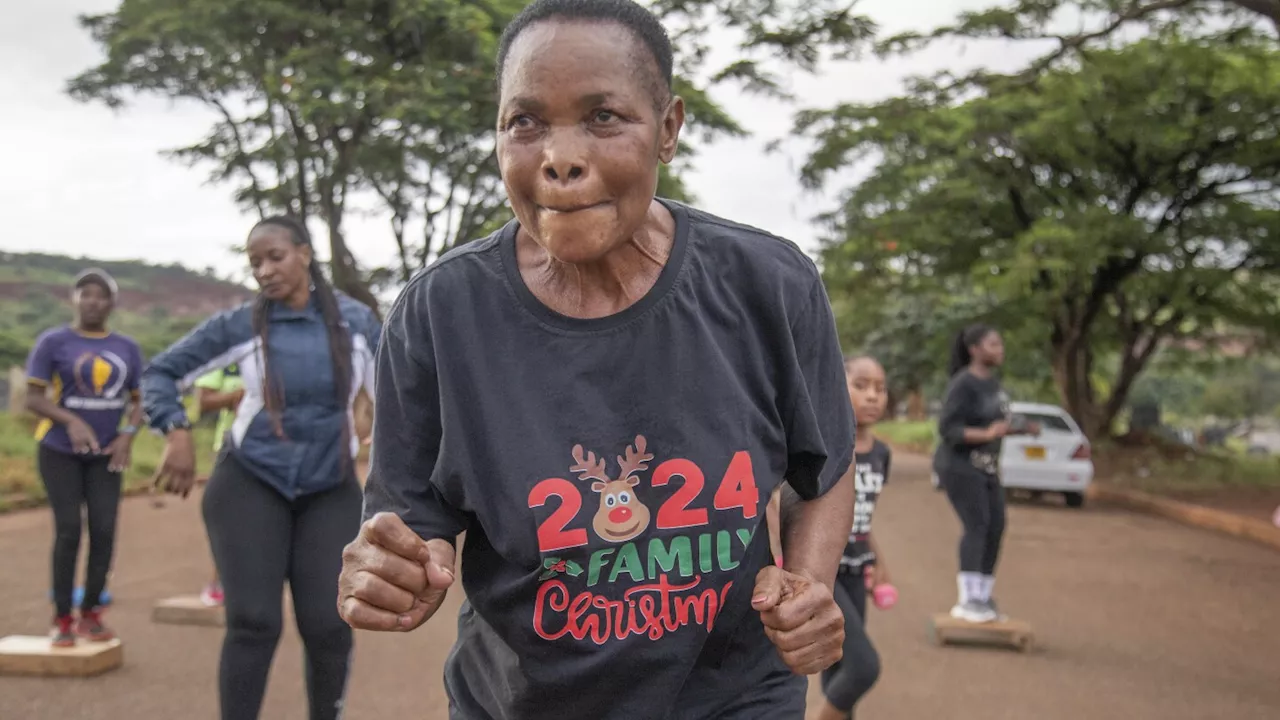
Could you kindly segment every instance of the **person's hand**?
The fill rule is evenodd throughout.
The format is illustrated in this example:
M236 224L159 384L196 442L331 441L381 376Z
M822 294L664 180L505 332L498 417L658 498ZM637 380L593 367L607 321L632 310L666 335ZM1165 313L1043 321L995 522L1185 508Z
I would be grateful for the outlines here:
M448 541L440 539L424 540L408 527L400 517L384 511L374 516L363 524L356 539L344 548L342 570L339 577L338 610L343 620L354 629L381 631L410 631L422 625L438 610L454 580L455 568L455 548Z
M187 497L194 484L196 462L191 431L183 429L173 429L166 437L166 442L159 469L153 479L153 486L161 488L164 492Z
M760 613L766 634L777 649L782 659L795 674L807 675L823 671L841 659L844 636L844 618L827 586L803 575L795 574L775 566L767 566L758 573L752 599L752 607Z
M1003 438L1010 433L1010 422L1002 420L992 423L987 429L988 442Z
M66 429L73 451L79 454L98 454L102 451L95 432L85 421L78 417L66 425Z
M878 585L887 584L891 584L890 577L886 567L878 561L876 563L868 566L865 572L867 589L872 589Z
M131 461L132 435L120 434L106 447L105 454L110 456L108 471L115 473L122 473L130 467Z
M233 411L237 410L239 405L243 399L245 392L243 388L239 388L231 393L231 404L230 409Z

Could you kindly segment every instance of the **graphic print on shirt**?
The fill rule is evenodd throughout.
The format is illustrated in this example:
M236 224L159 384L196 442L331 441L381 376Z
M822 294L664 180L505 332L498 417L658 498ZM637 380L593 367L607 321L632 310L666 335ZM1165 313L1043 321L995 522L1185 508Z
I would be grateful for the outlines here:
M876 558L869 542L874 510L885 481L884 468L882 463L874 462L874 456L859 456L856 461L854 472L855 488L855 507L854 516L845 551L841 559L841 566L856 570Z
M650 510L636 498L632 489L641 482L634 474L647 468L647 462L653 459L654 455L645 453L645 439L637 436L635 445L627 448L625 458L617 457L620 468L617 480L612 480L608 477L604 457L597 460L594 452L584 452L582 445L574 445L573 454L575 465L570 469L579 475L580 480L595 480L590 488L601 495L599 507L592 521L592 526L598 537L610 542L623 542L639 535L646 529L650 520Z
M77 356L73 364L71 374L77 393L64 398L63 405L70 409L113 409L122 407L128 402L120 396L128 377L128 367L125 361L116 354L107 350L100 351L86 351Z
M723 468L711 469L720 477L707 508L702 497L707 482L703 469L689 459L668 457L647 473L647 488L673 487L675 492L652 508L641 500L637 491L646 485L644 475L655 458L643 436L639 436L616 458L618 471L611 477L606 457L577 444L572 447L568 469L577 476L578 483L557 476L535 483L527 498L530 510L556 503L554 509L539 521L537 532L541 562L532 622L536 635L548 641L590 641L598 646L639 636L654 641L694 624L709 633L733 583L728 577L742 560L755 532L761 495L754 476L750 454L744 450L726 454ZM596 501L585 509L591 516L575 523L584 510L584 497ZM592 537L583 524L591 525Z

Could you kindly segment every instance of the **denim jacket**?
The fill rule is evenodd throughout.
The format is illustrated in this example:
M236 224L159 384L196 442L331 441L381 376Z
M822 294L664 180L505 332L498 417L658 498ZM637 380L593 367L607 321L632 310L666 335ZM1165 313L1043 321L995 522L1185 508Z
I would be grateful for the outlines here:
M341 313L351 334L352 368L351 393L344 408L336 402L328 332L314 299L301 311L273 302L268 315L267 346L273 378L281 383L284 406L281 416L284 438L277 437L264 403L262 377L262 342L252 329L253 302L215 315L153 359L143 373L141 383L144 410L151 427L159 432L185 415L180 394L204 374L234 364L238 365L245 391L223 450L232 454L256 476L290 499L332 488L344 480L342 452L358 453L352 404L362 386L373 399L374 359L382 328L370 308L341 293L337 293ZM350 443L345 450L340 446L345 427Z

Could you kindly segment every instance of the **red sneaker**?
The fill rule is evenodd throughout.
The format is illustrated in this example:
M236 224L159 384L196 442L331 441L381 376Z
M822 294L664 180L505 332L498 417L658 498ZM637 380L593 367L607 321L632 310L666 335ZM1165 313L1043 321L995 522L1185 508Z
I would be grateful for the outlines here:
M52 647L57 648L67 648L74 647L76 643L76 636L73 631L74 620L72 616L68 615L55 618L54 626L51 632L51 639Z
M89 611L82 610L80 619L76 626L76 634L92 642L106 642L115 638L115 634L101 622L101 608L96 608Z

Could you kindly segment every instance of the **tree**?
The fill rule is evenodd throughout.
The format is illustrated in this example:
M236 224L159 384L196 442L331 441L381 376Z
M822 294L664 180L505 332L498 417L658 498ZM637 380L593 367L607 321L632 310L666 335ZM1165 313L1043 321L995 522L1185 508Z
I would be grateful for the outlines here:
M883 40L876 47L881 55L911 53L942 39L993 39L1029 43L1050 42L1053 46L1020 71L1007 76L984 68L962 76L946 76L957 87L974 85L990 89L1013 86L1036 79L1042 72L1076 64L1081 56L1101 47L1109 47L1124 31L1156 32L1171 25L1210 28L1224 24L1268 26L1280 34L1280 0L1011 0L998 6L961 13L954 23L942 25L928 32L909 31ZM1076 28L1074 32L1064 33L1050 29L1056 22Z
M519 0L487 0L481 3L435 0L123 0L115 12L82 18L82 23L106 54L104 62L71 80L72 96L121 108L130 92L200 103L219 117L203 140L171 153L175 159L212 168L211 181L232 184L237 202L260 215L283 209L327 226L335 285L374 305L366 274L345 241L343 222L363 192L391 214L391 228L399 249L398 267L376 270L374 281L398 282L445 250L480 234L502 220L504 197L493 156L495 112L492 81L495 46L501 30L524 3ZM677 49L678 90L687 100L690 129L683 162L688 162L690 142L746 132L711 99L708 89L726 81L781 98L788 96L770 65L811 72L825 56L846 57L864 44L875 28L841 0L810 2L767 0L656 0L651 7L665 20ZM711 29L734 35L738 53L727 67L709 66ZM666 195L688 197L676 169L663 171L660 188ZM425 227L420 242L408 236L407 226L416 219Z
M236 183L235 200L260 214L285 209L303 219L318 218L328 229L333 279L337 287L377 307L343 233L350 200L363 184L367 148L378 148L412 133L466 136L477 134L485 113L467 107L489 80L483 61L514 3L465 4L419 0L267 0L124 0L115 12L82 18L82 22L106 53L106 61L71 80L70 91L77 98L122 106L127 91L200 102L220 118L203 141L171 153L177 159L213 166L212 180Z
M861 157L879 161L868 180L845 193L840 207L824 218L830 230L823 264L839 275L841 258L861 256L865 293L884 292L885 267L918 284L963 283L998 300L1019 332L1042 338L1061 400L1092 437L1109 431L1136 378L1162 343L1171 338L1204 336L1225 323L1280 333L1280 197L1280 59L1275 40L1240 27L1213 38L1188 38L1172 27L1157 35L1114 50L1093 50L1080 56L1080 67L1048 70L1023 86L960 101L939 79L916 81L908 95L872 105L847 105L800 114L797 129L817 143L802 172L806 184L820 187L831 172ZM1110 378L1099 377L1105 356L1116 359ZM886 236L896 240L892 252L879 246Z
M1249 360L1236 361L1223 368L1223 372L1206 384L1203 389L1202 403L1204 412L1223 420L1251 422L1257 418L1272 414L1280 405L1280 370L1274 361L1269 362L1260 358L1254 358Z

